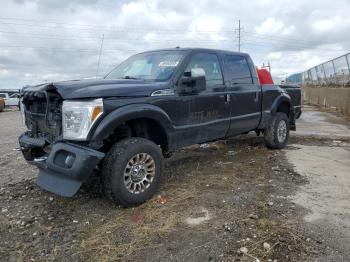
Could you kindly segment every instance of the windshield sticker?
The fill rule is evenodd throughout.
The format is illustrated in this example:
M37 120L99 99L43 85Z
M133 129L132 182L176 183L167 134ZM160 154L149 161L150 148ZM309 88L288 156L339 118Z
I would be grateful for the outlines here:
M176 67L179 63L179 61L162 61L159 63L159 67Z

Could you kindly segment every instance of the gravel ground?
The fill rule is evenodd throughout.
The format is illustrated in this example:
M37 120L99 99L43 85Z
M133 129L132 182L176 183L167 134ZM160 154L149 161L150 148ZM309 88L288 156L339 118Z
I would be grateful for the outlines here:
M19 147L18 142L18 136L25 130L23 126L21 117L19 111L14 109L6 109L5 112L0 113L0 181L0 185L19 182L24 179L33 178L36 174L36 169L26 163L22 156L20 152L15 150Z
M336 118L336 124L332 114L319 112L309 107L300 122L300 132L292 135L290 144L285 150L277 151L266 150L262 138L250 135L200 146L194 146L178 152L166 162L165 183L159 195L140 207L129 209L122 209L107 201L101 193L99 177L95 176L83 186L78 195L73 198L62 198L42 190L35 185L36 170L24 162L19 152L15 151L18 135L22 130L19 112L8 112L0 113L0 253L1 261L137 261L259 261L302 261L329 260L335 253L338 261L347 261L348 256L346 247L331 244L336 242L336 236L323 231L319 232L314 228L320 220L308 220L313 210L303 202L298 201L298 197L309 190L309 185L315 182L296 165L301 161L290 158L293 153L308 147L329 148L346 150L350 139L347 135L346 122ZM333 136L325 131L321 134L310 131L323 123L340 125L336 128L340 133L335 144ZM307 120L310 114L322 114L310 128ZM333 219L327 228L332 228Z

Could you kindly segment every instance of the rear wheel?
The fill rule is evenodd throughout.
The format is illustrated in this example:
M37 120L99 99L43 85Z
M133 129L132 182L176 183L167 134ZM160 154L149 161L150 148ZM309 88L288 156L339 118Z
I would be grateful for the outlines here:
M138 205L148 200L156 193L160 186L163 168L163 157L161 149L155 143L143 138L129 138L115 144L107 155L104 161L102 171L102 175L104 190L107 197L113 201L125 207L129 207Z
M287 144L289 139L289 135L290 127L289 120L288 116L284 113L280 112L277 112L276 114L271 117L268 127L264 130L264 136L265 144L268 148L275 149L280 149L284 148Z

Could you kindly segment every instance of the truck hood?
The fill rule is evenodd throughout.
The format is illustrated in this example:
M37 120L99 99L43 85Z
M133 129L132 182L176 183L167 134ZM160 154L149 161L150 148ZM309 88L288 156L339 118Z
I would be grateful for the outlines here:
M22 92L40 92L50 90L56 90L60 95L64 99L99 98L108 97L139 97L150 96L154 91L166 88L170 84L167 82L159 82L139 80L125 79L90 79L88 80L75 80L49 83L33 86L27 86L22 89Z

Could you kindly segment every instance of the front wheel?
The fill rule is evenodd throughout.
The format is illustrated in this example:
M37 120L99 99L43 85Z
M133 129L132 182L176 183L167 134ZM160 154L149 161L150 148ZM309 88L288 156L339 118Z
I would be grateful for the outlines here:
M125 207L132 207L143 203L152 197L158 190L160 186L163 169L163 157L161 149L155 144L153 142L143 138L130 138L121 141L115 144L107 155L104 161L102 171L102 176L104 191L107 197L113 201Z
M284 148L287 144L289 139L289 135L290 127L289 120L288 116L284 113L278 111L275 115L271 116L271 118L269 124L264 131L264 136L265 144L268 148L275 149L280 149Z

